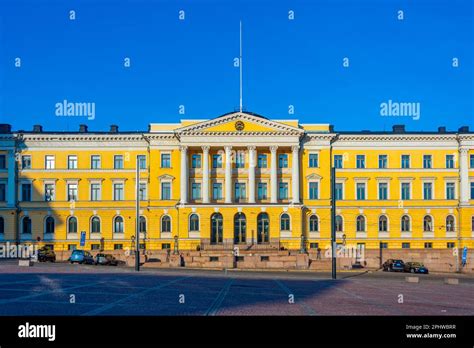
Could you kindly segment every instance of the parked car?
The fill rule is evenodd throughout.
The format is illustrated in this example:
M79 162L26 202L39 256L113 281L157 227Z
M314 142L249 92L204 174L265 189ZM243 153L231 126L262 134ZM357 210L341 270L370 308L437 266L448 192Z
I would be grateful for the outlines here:
M109 265L116 266L118 265L118 261L113 255L109 254L106 254L100 253L96 255L95 262L96 265Z
M71 255L69 259L70 263L72 264L76 262L80 264L94 264L94 259L92 255L87 251L81 250L74 250Z
M404 271L406 272L415 273L419 273L428 274L429 272L428 270L422 263L418 262L406 262L404 266Z
M39 249L37 255L37 260L40 262L45 262L47 261L54 262L56 261L56 257L55 253L51 248L47 247L43 247Z
M383 271L390 271L390 272L394 271L403 272L404 270L404 263L402 260L396 259L388 259L383 265Z

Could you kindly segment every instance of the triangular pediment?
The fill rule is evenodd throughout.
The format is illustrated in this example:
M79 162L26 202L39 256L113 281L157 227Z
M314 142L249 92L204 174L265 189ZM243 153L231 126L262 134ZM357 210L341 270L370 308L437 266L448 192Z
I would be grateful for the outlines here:
M176 133L182 135L201 135L234 134L240 134L244 135L251 134L257 135L274 134L301 135L304 131L302 129L287 124L257 116L243 112L237 112L229 114L176 129Z

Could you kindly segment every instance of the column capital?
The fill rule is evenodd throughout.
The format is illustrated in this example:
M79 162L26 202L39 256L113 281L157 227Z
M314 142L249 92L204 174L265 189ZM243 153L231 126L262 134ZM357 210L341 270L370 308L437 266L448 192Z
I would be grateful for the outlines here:
M205 145L201 146L201 147L204 153L208 153L210 149L210 146L208 145Z
M465 147L461 147L460 149L459 147L459 151L461 155L467 155L469 151L469 148Z
M298 152L300 147L299 145L293 145L291 146L292 152Z
M276 153L278 148L278 145L273 145L269 147L269 148L271 152L272 153Z
M187 145L180 145L179 148L180 151L185 152L187 151L188 147Z
M225 146L224 147L225 151L231 151L232 150L232 146L231 145L227 145Z
M251 145L247 146L247 149L250 151L255 151L256 150L256 146L254 145Z

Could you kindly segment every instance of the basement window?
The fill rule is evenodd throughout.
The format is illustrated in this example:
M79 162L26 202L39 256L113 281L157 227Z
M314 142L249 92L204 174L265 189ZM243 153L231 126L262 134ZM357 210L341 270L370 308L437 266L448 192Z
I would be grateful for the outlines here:
M210 262L215 262L219 261L219 257L215 256L211 256L210 258Z
M242 261L244 261L244 256L236 256L236 260L237 262Z
M269 256L261 256L261 261L269 261Z

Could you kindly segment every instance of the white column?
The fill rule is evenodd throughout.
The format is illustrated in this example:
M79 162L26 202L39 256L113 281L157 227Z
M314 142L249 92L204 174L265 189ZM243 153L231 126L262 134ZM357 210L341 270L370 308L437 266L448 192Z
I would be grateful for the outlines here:
M299 145L292 146L292 195L293 199L292 202L296 204L300 203L300 199L299 192L300 194L299 181L299 147Z
M225 146L225 203L232 203L232 165L231 156L232 146Z
M181 174L180 191L180 202L181 204L185 204L187 203L188 193L188 165L187 146L180 146L181 156L181 171L180 176Z
M209 203L209 151L210 147L208 146L202 146L203 153L203 157L202 186L202 202L205 203Z
M14 150L9 150L8 153L7 163L8 169L8 173L7 194L7 206L12 207L15 205L15 154Z
M249 190L248 203L255 203L255 179L256 157L256 146L248 146L249 156L248 178L249 182Z
M277 171L277 152L278 146L274 145L276 146L270 146L271 156L271 183L270 181L271 189L271 193L270 202L273 203L277 203L278 195Z
M469 200L469 186L468 163L468 148L460 148L460 158L459 162L460 174L460 204L468 204Z

